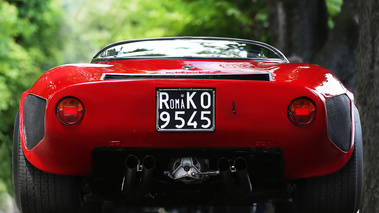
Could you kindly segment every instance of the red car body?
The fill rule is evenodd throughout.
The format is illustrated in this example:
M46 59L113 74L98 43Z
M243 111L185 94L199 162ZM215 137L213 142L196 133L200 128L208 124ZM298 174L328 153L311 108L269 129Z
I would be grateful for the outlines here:
M46 115L46 129L44 138L33 149L28 150L24 145L23 125L20 125L21 139L25 155L32 164L43 171L56 174L89 176L91 172L91 151L97 147L153 147L157 148L224 147L250 147L281 148L284 154L286 179L294 179L325 175L335 172L344 166L352 153L354 142L352 140L349 151L342 151L327 137L325 101L331 97L347 93L353 107L353 96L341 83L335 75L321 66L306 64L284 64L268 62L224 61L176 59L142 60L136 60L103 62L89 65L67 65L57 67L43 74L33 87L22 95L21 102L31 93L47 100ZM215 132L193 133L161 133L155 129L155 89L160 88L175 87L206 87L216 88L216 128ZM182 74L184 79L156 79L100 80L104 73L117 73L159 75L181 70L184 65L194 66L198 69L194 72L229 74L272 73L272 81L227 80L185 79L192 71ZM317 113L315 120L308 126L300 127L291 123L287 116L288 104L297 97L309 97L316 103ZM80 124L73 126L64 125L57 119L55 109L59 100L67 96L74 96L83 102L86 110L84 118ZM20 107L20 123L23 123L23 108ZM237 113L231 109L234 101Z
M96 172L94 166L98 161L112 161L108 158L94 159L94 150L140 150L157 156L180 150L196 150L190 154L205 150L210 153L214 150L257 150L264 153L268 150L279 150L282 173L285 181L329 175L338 171L346 165L355 149L356 119L353 94L345 88L338 78L328 70L318 65L294 63L290 63L286 60L249 60L245 59L173 57L161 58L150 57L115 60L107 58L103 60L93 60L91 64L64 65L53 68L42 75L30 89L22 94L19 113L19 130L22 149L27 160L35 167L45 172L54 174L87 177L93 177ZM158 88L191 88L212 89L215 93L215 105L214 131L157 131L157 92ZM330 125L332 117L327 115L336 104L327 105L328 100L341 97L348 110L346 129L341 129L348 139L343 146L332 139ZM39 128L25 123L25 113L30 110L26 104L26 98L32 96L45 101L42 133L38 136L28 136L28 128ZM66 97L74 97L83 104L84 112L82 119L75 125L63 124L57 115L57 104ZM289 107L292 101L304 97L312 102L317 110L313 121L306 125L296 125L289 117ZM249 79L244 76L265 76L265 79ZM118 163L106 162L109 167ZM160 154L159 150L170 150ZM29 138L36 141L30 143Z

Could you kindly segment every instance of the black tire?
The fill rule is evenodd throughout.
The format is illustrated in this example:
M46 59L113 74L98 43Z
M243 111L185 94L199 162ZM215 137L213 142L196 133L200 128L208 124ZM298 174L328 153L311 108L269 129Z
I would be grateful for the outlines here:
M359 209L361 202L363 171L363 162L362 143L361 128L358 110L355 108L354 112L355 116L355 138L354 136L355 145L353 153L347 164L340 170L330 175L306 179L302 180L297 183L297 187L295 203L296 212L301 213L307 212L308 213L356 213Z
M56 175L44 172L34 167L25 157L21 147L19 131L19 113L17 113L14 128L12 164L12 179L16 204L21 213L56 213L79 212L80 206L80 196L77 178L72 176L68 176Z

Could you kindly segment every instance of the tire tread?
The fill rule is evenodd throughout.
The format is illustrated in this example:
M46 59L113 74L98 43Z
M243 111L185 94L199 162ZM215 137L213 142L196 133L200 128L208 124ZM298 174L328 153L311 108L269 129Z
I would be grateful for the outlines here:
M18 128L18 114L17 114L15 123L13 157L13 180L15 199L20 212L25 213L51 213L78 212L80 207L80 202L79 191L76 178L71 176L56 175L44 172L33 166L26 158L22 150Z

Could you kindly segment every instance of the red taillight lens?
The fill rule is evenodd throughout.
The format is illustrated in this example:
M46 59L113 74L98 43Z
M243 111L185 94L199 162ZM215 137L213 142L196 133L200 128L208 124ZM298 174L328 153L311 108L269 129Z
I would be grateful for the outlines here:
M288 108L288 116L291 122L299 126L304 126L310 124L314 119L316 115L316 107L314 103L311 99L303 97L301 97L296 99L291 102Z
M68 125L74 125L79 123L83 119L84 113L85 112L83 104L77 99L72 97L68 97L61 99L58 103L56 109L56 114L58 118L63 124Z

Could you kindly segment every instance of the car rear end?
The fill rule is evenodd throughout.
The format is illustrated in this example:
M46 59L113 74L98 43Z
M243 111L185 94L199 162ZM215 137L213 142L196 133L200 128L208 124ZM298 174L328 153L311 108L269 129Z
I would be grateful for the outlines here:
M172 204L243 205L270 200L285 202L292 200L301 201L303 197L313 196L313 188L332 186L340 189L345 186L359 190L358 180L345 183L352 174L359 179L360 148L361 144L359 118L351 95L332 73L321 67L307 64L290 64L281 53L268 45L242 40L210 39L203 43L203 38L190 38L168 39L150 40L141 47L139 40L129 48L130 42L115 43L105 48L96 55L90 65L63 66L53 69L39 79L35 85L22 95L20 111L20 143L26 158L35 167L48 174L62 175L79 179L79 191L89 200L117 200L131 204L158 205ZM195 56L170 55L171 51L181 54L190 48ZM307 212L312 208L298 203L298 212ZM349 200L340 203L352 203L358 193L348 193ZM170 51L161 50L163 40ZM321 205L330 206L327 202L322 201Z
M244 76L235 75L233 79L209 79L205 76L201 79L192 78L188 75L176 78L165 79L165 76L140 79L105 79L101 81L74 85L58 92L50 99L46 108L45 129L44 137L29 153L30 158L42 163L36 166L45 171L58 174L87 176L107 180L113 186L112 190L129 194L137 189L126 189L124 184L142 187L151 186L148 192L160 192L162 187L177 193L183 189L194 190L195 194L206 189L206 185L212 188L212 193L219 194L218 190L225 191L232 196L248 189L248 194L265 187L271 188L284 187L287 180L327 174L336 170L345 163L346 156L329 140L325 126L326 116L324 101L311 90L269 80L271 74L267 72L268 79L252 79L246 80ZM308 125L296 124L291 118L288 110L292 102L300 97L310 101L317 112ZM82 104L75 112L75 106L67 106L64 113L58 113L60 106L65 99L74 98ZM79 112L84 114L78 123L65 123L65 117L71 117ZM146 181L145 167L151 168L147 185ZM305 111L299 113L303 117L312 110L304 107ZM147 158L150 165L144 165ZM172 199L179 196L171 194ZM242 201L238 199L233 202ZM254 74L249 75L254 78Z

